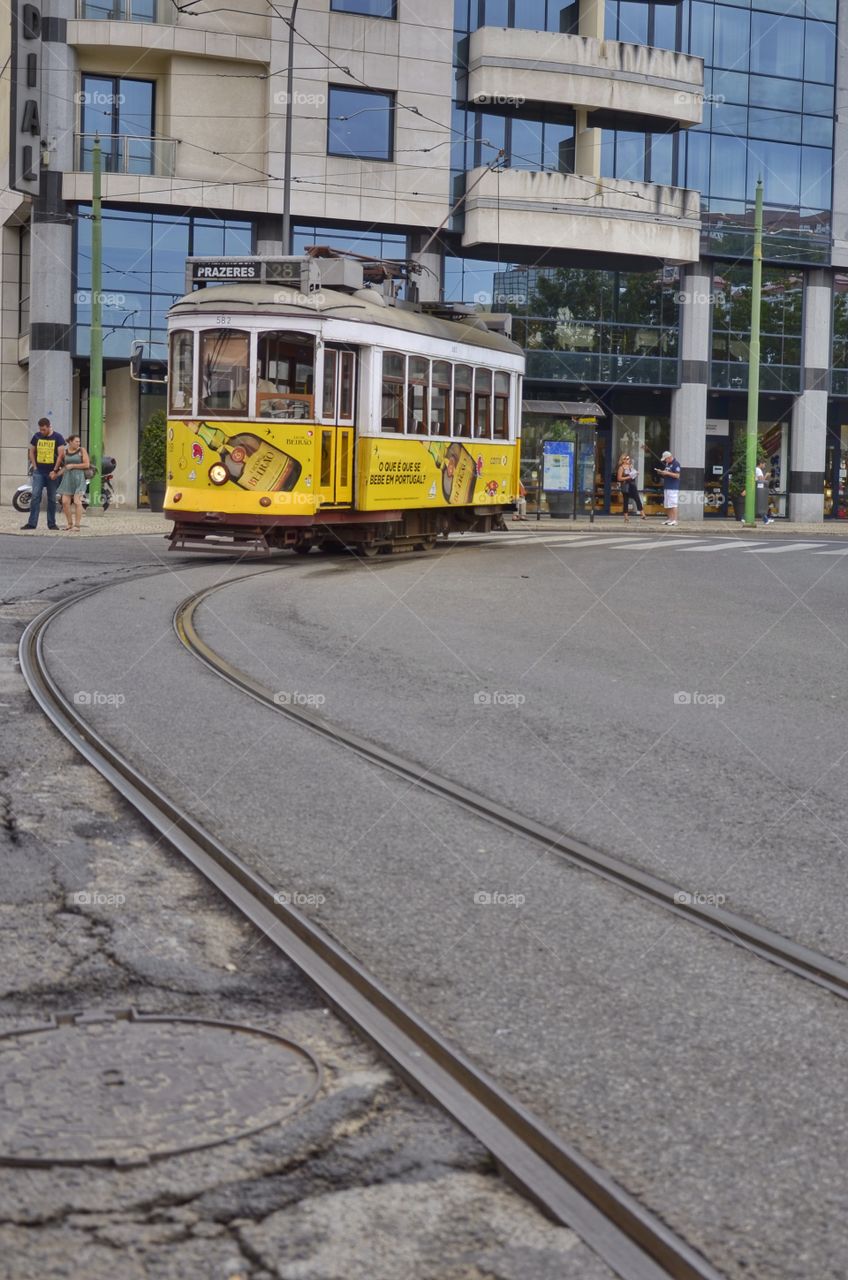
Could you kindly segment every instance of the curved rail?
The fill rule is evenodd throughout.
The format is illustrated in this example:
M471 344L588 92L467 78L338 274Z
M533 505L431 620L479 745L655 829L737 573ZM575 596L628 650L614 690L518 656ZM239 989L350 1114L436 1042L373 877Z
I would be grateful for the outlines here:
M413 762L304 708L276 702L271 691L217 653L200 638L194 620L198 608L211 595L230 584L223 583L204 589L182 603L174 614L174 627L183 645L214 672L259 702L404 779L414 786L450 800L514 834L543 845L547 851L601 877L759 956L844 998L848 998L848 965L796 942L737 913L695 901L680 900L688 896L680 887L587 845Z
M274 889L143 775L83 719L52 678L44 660L43 640L52 619L103 588L90 589L47 609L26 628L19 647L22 672L39 706L63 735L120 792L169 845L188 859L317 986L329 1003L373 1043L412 1086L436 1102L488 1149L511 1179L557 1221L572 1228L624 1280L722 1280L713 1267L608 1176L567 1143L419 1017L295 907L276 901Z

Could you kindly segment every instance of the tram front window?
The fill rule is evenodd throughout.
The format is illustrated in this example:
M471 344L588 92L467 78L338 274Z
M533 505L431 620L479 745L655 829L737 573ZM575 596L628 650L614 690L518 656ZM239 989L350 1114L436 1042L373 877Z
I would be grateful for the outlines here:
M210 416L246 417L248 409L249 367L249 336L246 332L226 328L205 331L201 334L200 351L200 370L201 378L200 397L201 413Z
M171 343L170 372L170 406L172 414L177 415L191 414L193 394L193 333L186 331L178 331L172 334Z
M267 332L259 335L257 347L257 417L293 421L313 419L314 414L314 341L309 335L290 332Z

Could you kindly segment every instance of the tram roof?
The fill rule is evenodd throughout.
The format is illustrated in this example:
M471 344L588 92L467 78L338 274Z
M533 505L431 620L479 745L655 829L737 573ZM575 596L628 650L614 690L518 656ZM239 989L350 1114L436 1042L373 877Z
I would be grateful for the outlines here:
M487 349L522 355L522 349L510 339L481 326L443 318L392 304L375 291L361 290L353 294L323 288L303 302L304 294L295 290L267 284L215 285L185 295L171 306L168 314L175 317L211 313L263 313L273 316L317 316L390 328L454 342L464 342Z

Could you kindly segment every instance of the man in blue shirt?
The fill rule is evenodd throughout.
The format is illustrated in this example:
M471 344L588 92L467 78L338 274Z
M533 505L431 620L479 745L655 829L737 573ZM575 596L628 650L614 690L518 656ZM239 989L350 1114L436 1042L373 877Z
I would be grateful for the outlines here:
M661 456L662 467L657 469L658 474L663 477L664 491L663 505L668 510L668 518L662 523L673 528L678 522L679 486L681 468L679 463L670 451L664 451Z
M49 529L56 530L56 493L59 482L56 472L62 461L65 450L65 438L53 431L49 418L42 417L38 423L38 432L32 436L28 452L29 462L32 469L32 495L29 518L23 529L33 530L37 527L43 490L47 490L47 520Z

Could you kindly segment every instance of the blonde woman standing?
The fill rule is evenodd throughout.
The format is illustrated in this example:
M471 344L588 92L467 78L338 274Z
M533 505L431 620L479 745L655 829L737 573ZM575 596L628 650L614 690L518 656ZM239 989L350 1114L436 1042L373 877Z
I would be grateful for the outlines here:
M61 466L55 474L61 477L57 493L61 497L63 513L66 521L66 531L80 531L82 515L82 497L86 487L86 470L90 465L89 455L81 445L81 439L78 434L67 438L65 452Z
M638 473L630 455L624 454L620 458L617 467L616 478L619 484L622 497L624 520L626 524L630 522L629 509L630 498L634 500L638 512L642 520L646 519L637 484Z

